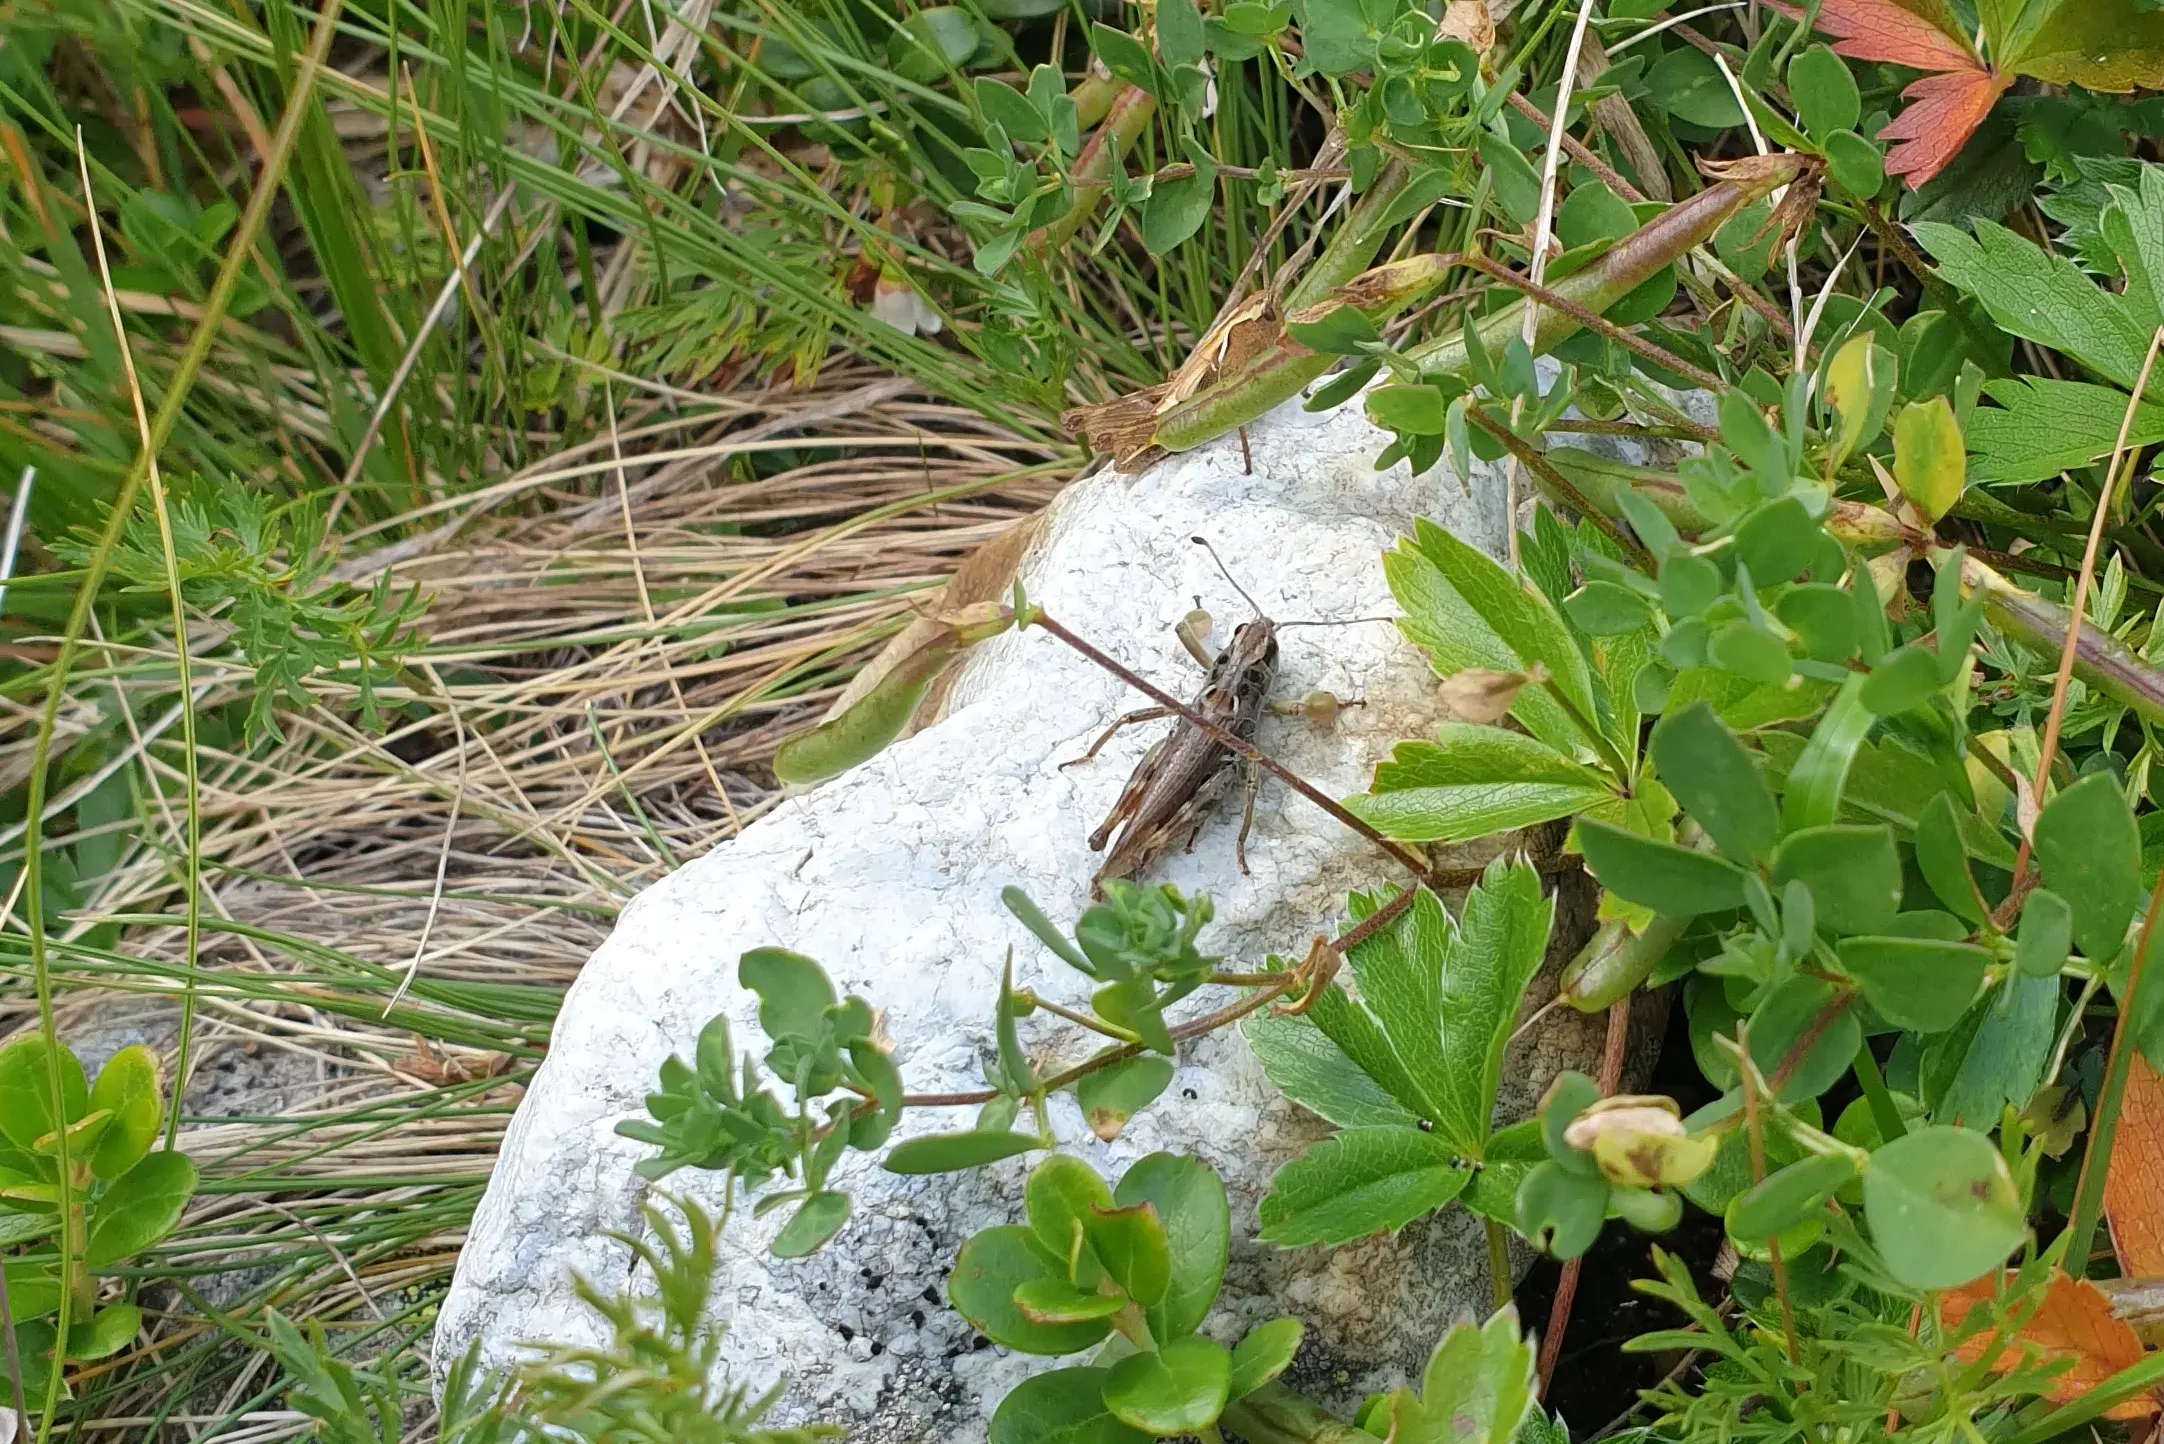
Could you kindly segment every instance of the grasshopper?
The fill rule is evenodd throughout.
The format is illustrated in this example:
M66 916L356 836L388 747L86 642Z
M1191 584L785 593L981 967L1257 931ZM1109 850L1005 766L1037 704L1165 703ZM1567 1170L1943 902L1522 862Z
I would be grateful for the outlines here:
M1183 718L1148 751L1133 771L1114 806L1088 840L1092 852L1110 851L1092 879L1092 896L1101 896L1104 882L1138 873L1183 835L1191 848L1210 807L1238 771L1244 782L1244 806L1235 852L1243 875L1248 872L1244 846L1252 827L1260 769L1241 759L1220 740ZM1278 635L1282 625L1271 620L1235 580L1205 538L1191 538L1209 552L1225 578L1254 611L1254 619L1236 626L1229 644L1212 658L1193 625L1177 629L1180 642L1208 675L1191 708L1245 741L1253 742L1263 712L1277 709L1268 702L1279 658ZM1134 710L1114 720L1083 755L1062 767L1088 762L1124 727L1175 715L1172 709L1160 706ZM1314 698L1290 710L1315 712Z

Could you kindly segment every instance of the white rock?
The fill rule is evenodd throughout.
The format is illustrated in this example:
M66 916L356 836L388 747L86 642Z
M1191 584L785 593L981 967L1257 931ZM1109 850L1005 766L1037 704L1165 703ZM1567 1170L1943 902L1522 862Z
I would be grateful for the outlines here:
M1144 701L1051 637L1035 631L990 643L964 665L943 720L826 787L790 801L634 900L565 1001L548 1058L513 1121L438 1325L438 1366L478 1338L487 1359L506 1361L527 1341L595 1338L594 1318L572 1296L574 1271L613 1291L630 1283L627 1252L602 1234L635 1227L644 1188L631 1168L649 1150L619 1137L670 1052L688 1054L702 1024L725 1011L741 1044L758 1042L752 998L735 982L738 954L757 945L787 945L821 960L839 987L882 1006L912 1091L980 1087L1000 967L1012 948L1019 982L1068 1005L1086 1004L1087 981L1046 954L998 903L1001 887L1018 883L1062 923L1084 907L1096 859L1084 842L1163 723L1128 729L1091 764L1062 770L1112 718ZM1464 488L1446 464L1421 477L1371 466L1385 439L1353 408L1312 417L1291 404L1249 429L1250 474L1232 437L1129 478L1105 472L1073 484L1057 500L1021 574L1031 599L1146 676L1185 695L1199 676L1171 632L1199 593L1224 637L1247 610L1189 537L1206 534L1274 619L1349 619L1394 612L1378 557L1422 515L1499 556L1504 542L1503 478L1488 467ZM764 1248L780 1218L736 1213L725 1236L716 1296L730 1326L724 1363L755 1390L789 1375L788 1417L836 1420L858 1441L981 1441L990 1407L1039 1361L982 1346L944 1302L943 1278L960 1244L978 1228L1017 1220L1026 1158L963 1176L900 1178L853 1152L836 1177L856 1198L852 1221L822 1253L801 1262L776 1261ZM1234 1201L1234 1258L1212 1331L1226 1337L1280 1309L1310 1322L1300 1378L1340 1404L1412 1367L1454 1315L1486 1311L1489 1287L1482 1230L1463 1210L1349 1249L1283 1252L1253 1243L1255 1207L1274 1169L1328 1129L1275 1093L1237 1036L1221 1033L1186 1047L1175 1084L1110 1147L1089 1135L1069 1094L1054 1100L1054 1131L1109 1176L1155 1149L1191 1150L1223 1174ZM1234 863L1237 798L1223 803L1195 846L1145 875L1217 900L1206 950L1246 963L1303 949L1353 889L1398 877L1386 858L1306 801L1265 780L1243 877ZM1320 688L1364 701L1327 734L1294 717L1264 721L1262 743L1334 796L1357 791L1394 742L1432 727L1434 680L1422 657L1385 624L1285 631L1278 697ZM1523 1115L1557 1067L1597 1065L1602 1024L1570 1014L1550 1019L1509 1067L1504 1110ZM1039 1016L1025 1038L1057 1066L1087 1054L1087 1041ZM717 1178L686 1170L664 1186L718 1205ZM899 1136L968 1125L959 1111L908 1115ZM1558 932L1584 935L1586 899L1568 886Z

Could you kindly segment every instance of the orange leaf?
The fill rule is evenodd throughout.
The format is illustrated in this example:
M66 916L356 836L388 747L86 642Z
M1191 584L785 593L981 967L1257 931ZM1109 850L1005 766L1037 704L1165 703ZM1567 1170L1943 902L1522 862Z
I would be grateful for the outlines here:
M2137 1051L2127 1079L2105 1187L2105 1211L2122 1272L2131 1278L2164 1275L2164 1082Z
M2048 1397L2060 1403L2070 1403L2144 1356L2143 1347L2130 1326L2112 1315L2107 1300L2091 1285L2055 1270L2044 1300L2012 1342L2003 1343L1989 1366L1994 1373L2006 1373L2022 1362L2023 1345L2046 1361L2073 1358L2073 1366L2053 1376ZM1957 1326L1975 1306L1995 1298L1997 1280L1988 1278L1940 1296L1940 1322L1945 1327ZM2143 1394L2112 1407L2107 1417L2122 1419L2146 1417L2159 1409L2154 1396ZM1994 1335L1987 1330L1970 1337L1955 1349L1956 1358L1970 1364L1981 1358Z
M1835 53L1848 57L1897 64L1925 71L1981 70L1981 66L1969 46L1895 0L1823 0L1817 19L1817 29L1836 38ZM1773 7L1792 19L1800 19L1800 10L1778 0L1769 0Z
M1902 93L1912 104L1878 133L1881 142L1899 142L1888 153L1884 167L1889 174L1904 176L1912 190L1938 174L1959 152L2011 82L2012 77L1977 69L1925 76L1909 85Z

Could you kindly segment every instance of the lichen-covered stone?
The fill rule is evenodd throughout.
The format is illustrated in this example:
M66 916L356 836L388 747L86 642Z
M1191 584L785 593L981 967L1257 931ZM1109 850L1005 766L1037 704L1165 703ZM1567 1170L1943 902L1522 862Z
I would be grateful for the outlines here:
M980 1087L1000 970L1011 948L1018 982L1068 1005L1086 1005L1088 981L1047 955L998 903L1000 889L1017 883L1062 922L1084 907L1096 859L1084 842L1163 723L1130 728L1089 765L1061 768L1139 697L1041 631L991 642L965 664L940 722L821 789L793 799L634 900L565 1001L547 1061L518 1110L438 1324L438 1364L474 1340L497 1362L528 1341L592 1338L596 1325L571 1292L574 1271L611 1290L631 1284L627 1251L603 1233L633 1228L645 1189L632 1170L645 1148L617 1136L671 1052L687 1053L706 1019L728 1013L739 1040L757 1040L752 999L735 981L739 953L766 943L800 949L880 1008L913 1092ZM1314 417L1288 406L1249 429L1247 451L1231 437L1131 478L1100 472L1060 495L1020 572L1030 598L1131 667L1182 694L1199 678L1171 631L1199 594L1224 636L1247 610L1190 537L1207 535L1263 607L1279 621L1368 619L1394 611L1378 558L1421 515L1500 556L1505 512L1500 471L1372 469L1383 439L1354 408ZM788 1417L838 1421L859 1441L981 1441L990 1407L1039 1361L985 1346L945 1304L944 1275L974 1230L1017 1219L1026 1158L967 1175L904 1179L853 1153L837 1178L856 1198L854 1217L823 1253L787 1263L764 1248L783 1215L730 1219L715 1294L730 1327L724 1361L738 1381L759 1388L789 1376ZM1483 1231L1462 1209L1347 1249L1284 1252L1253 1243L1255 1209L1275 1168L1328 1130L1274 1091L1235 1033L1188 1044L1172 1087L1110 1146L1090 1136L1069 1094L1053 1101L1055 1133L1109 1176L1154 1149L1192 1151L1223 1174L1234 1202L1234 1255L1212 1332L1226 1338L1281 1309L1311 1326L1297 1377L1342 1402L1414 1365L1454 1315L1485 1311L1490 1293ZM1194 846L1144 876L1216 898L1206 949L1251 965L1273 952L1296 955L1339 914L1345 892L1401 876L1385 857L1308 802L1265 780L1243 877L1234 860L1238 797L1227 798ZM1356 792L1396 740L1426 733L1437 718L1433 674L1390 624L1286 630L1277 696L1322 689L1363 702L1325 732L1298 718L1265 719L1262 745L1333 795ZM1506 1072L1504 1109L1522 1115L1559 1066L1597 1067L1602 1022L1562 1011L1528 1034ZM1091 1040L1041 1015L1024 1026L1048 1068L1085 1057ZM1564 887L1557 950L1528 1007L1552 992L1554 968L1587 926L1583 881ZM966 1125L970 1114L911 1111L897 1137ZM665 1185L716 1206L718 1178L685 1172Z

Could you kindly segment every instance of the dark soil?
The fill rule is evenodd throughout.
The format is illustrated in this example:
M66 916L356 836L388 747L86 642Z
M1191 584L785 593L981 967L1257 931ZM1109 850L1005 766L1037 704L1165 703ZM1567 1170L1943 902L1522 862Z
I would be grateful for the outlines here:
M1544 1400L1547 1409L1565 1419L1574 1441L1585 1441L1609 1430L1639 1403L1639 1391L1656 1386L1678 1361L1675 1355L1622 1353L1620 1345L1644 1332L1683 1325L1687 1321L1670 1307L1636 1293L1631 1282L1654 1275L1650 1252L1657 1246L1682 1259L1700 1281L1708 1281L1724 1235L1721 1220L1686 1205L1681 1223L1668 1234L1653 1237L1612 1222L1584 1259L1560 1358ZM1692 1059L1684 1010L1679 1004L1670 1010L1668 1030L1646 1091L1674 1097L1686 1115L1718 1096L1702 1079ZM1545 1332L1562 1265L1552 1258L1540 1257L1514 1294L1521 1319L1535 1332Z

